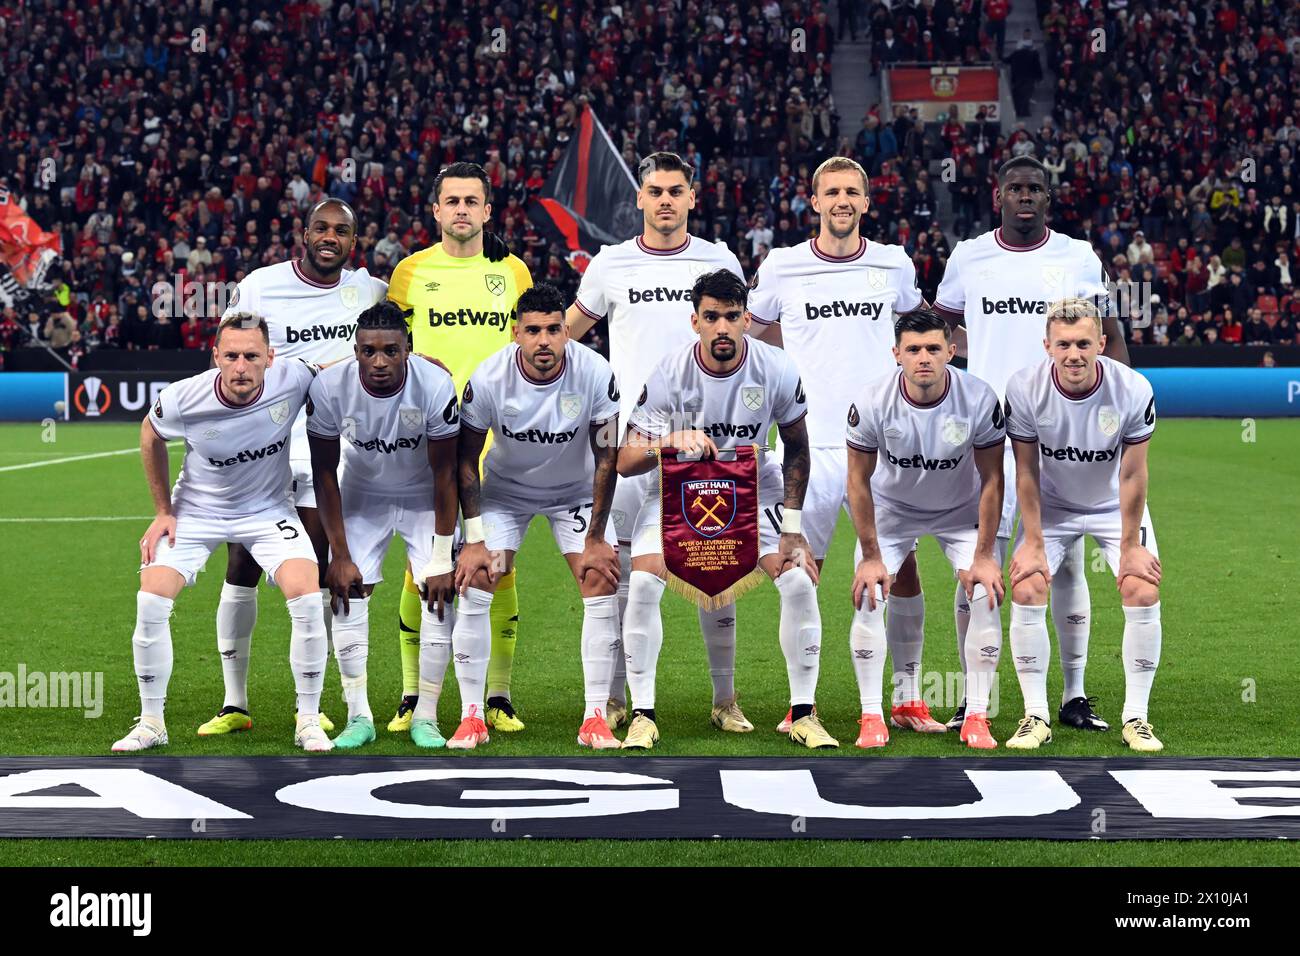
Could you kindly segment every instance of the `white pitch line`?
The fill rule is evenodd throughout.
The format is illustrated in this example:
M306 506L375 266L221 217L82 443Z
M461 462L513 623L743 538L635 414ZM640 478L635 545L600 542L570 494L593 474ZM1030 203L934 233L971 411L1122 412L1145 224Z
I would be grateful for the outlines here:
M151 521L154 516L55 516L53 517L0 517L0 523L61 523L107 521Z
M50 465L95 459L128 454L139 454L139 446L131 448L51 459L50 460L11 465L0 466L0 472L5 472L28 469ZM181 444L178 442L169 442L169 447Z

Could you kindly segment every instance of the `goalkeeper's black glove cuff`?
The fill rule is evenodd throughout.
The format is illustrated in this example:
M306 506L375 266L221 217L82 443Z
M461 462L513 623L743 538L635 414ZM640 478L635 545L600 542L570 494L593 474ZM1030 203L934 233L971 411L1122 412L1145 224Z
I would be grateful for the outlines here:
M492 262L498 262L506 258L511 253L505 241L496 235L485 231L483 235L483 251L487 259Z

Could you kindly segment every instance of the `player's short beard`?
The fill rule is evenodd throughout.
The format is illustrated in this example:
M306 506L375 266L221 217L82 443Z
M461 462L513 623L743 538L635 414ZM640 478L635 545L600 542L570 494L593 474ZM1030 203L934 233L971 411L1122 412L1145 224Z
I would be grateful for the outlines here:
M855 215L847 227L843 232L838 231L833 217L828 216L824 224L824 228L836 239L843 239L858 233L859 229L861 216Z
M735 343L728 339L715 339L710 344L710 354L716 361L723 362L729 361L735 358L737 350ZM727 354L720 354L723 350Z
M450 238L460 243L465 244L471 243L483 233L484 229L483 225L476 226L469 224L471 230L469 234L463 237L459 236L449 228L443 228L443 234L444 240Z
M335 265L326 268L316 257L315 249L312 244L307 244L305 248L305 255L309 263L316 272L324 277L336 276L340 273L349 257L349 252L340 247Z

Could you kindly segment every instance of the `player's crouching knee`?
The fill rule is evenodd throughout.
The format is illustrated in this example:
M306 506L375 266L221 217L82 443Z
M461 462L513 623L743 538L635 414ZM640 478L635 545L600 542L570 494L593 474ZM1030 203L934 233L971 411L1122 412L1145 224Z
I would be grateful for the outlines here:
M1148 607L1159 603L1159 587L1150 582L1132 575L1127 575L1120 586L1122 604L1127 607Z
M308 594L319 592L318 567L316 562L300 558L292 558L282 562L274 573L274 581L287 601Z
M783 572L774 580L783 599L815 595L816 587L804 568L796 564Z
M1012 589L1012 599L1013 603L1025 606L1039 606L1046 605L1048 601L1049 589L1041 574L1035 574L1015 584Z

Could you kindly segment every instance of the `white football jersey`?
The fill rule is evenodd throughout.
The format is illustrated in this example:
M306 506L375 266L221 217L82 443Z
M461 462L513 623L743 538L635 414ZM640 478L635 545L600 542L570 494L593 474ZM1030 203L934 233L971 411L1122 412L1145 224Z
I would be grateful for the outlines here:
M1097 384L1087 394L1071 396L1059 386L1053 362L1048 358L1013 375L1007 385L1005 410L1008 436L1017 441L1038 443L1040 451L1040 497L1042 506L1075 513L1101 513L1118 509L1121 446L1149 441L1156 427L1153 391L1146 377L1120 363L1099 356Z
M701 362L699 340L667 356L655 367L631 415L629 423L648 438L661 438L674 431L696 429L708 434L720 450L751 444L763 445L773 423L785 428L807 415L807 403L799 373L792 358L785 351L749 337L742 338L743 355L735 370L723 376L708 371Z
M897 365L892 353L894 315L916 309L921 303L913 263L901 246L862 241L858 253L841 258L824 255L812 239L793 247L773 249L757 271L749 297L749 310L755 322L765 325L780 322L784 348L791 353L805 379L809 412L808 430L811 447L843 447L843 418L846 408L860 392L862 383L890 373Z
M571 492L589 499L594 473L594 460L590 445L590 428L616 418L619 406L619 391L611 365L593 350L572 341L565 346L561 373L545 383L530 377L516 344L511 344L484 360L471 376L465 388L461 410L462 426L494 436L483 466L484 484L491 483L498 493L536 500L542 490L557 497Z
M901 368L868 384L848 410L847 445L860 451L878 453L871 481L872 495L877 504L898 515L926 522L944 514L953 518L943 526L973 525L977 522L980 483L974 460L974 450L1001 445L1006 433L1002 407L992 388L976 377L949 366L944 391L936 401L922 406L907 396Z
M695 280L703 274L725 268L744 280L744 275L736 256L725 246L688 235L686 242L675 250L650 250L639 237L602 248L584 271L576 298L576 305L593 320L608 316L609 358L623 395L619 419L626 422L636 399L654 367L664 356L698 338L689 324L692 313L691 292Z
M385 297L388 283L370 276L365 268L342 271L338 280L326 287L303 276L296 259L255 269L241 281L223 316L240 312L253 312L267 319L271 347L279 358L298 358L317 364L331 363L352 355L358 315ZM295 424L291 445L295 458L309 458L306 436L306 416L301 414Z
M1003 241L1000 227L972 239L959 241L952 251L936 295L936 309L962 316L968 339L968 370L992 386L1000 398L1004 395L1007 381L1015 372L1042 361L1047 304L1068 297L1100 298L1104 316L1109 306L1107 279L1100 260L1089 243L1048 229L1041 243L1028 247L1012 247Z
M432 503L433 477L429 463L427 443L455 436L459 431L459 411L454 382L446 371L419 357L408 358L402 387L390 396L371 393L362 380L355 356L321 371L309 392L307 432L318 437L340 438L342 446L342 490L396 498L422 498Z
M174 513L212 517L248 516L290 502L291 475L288 447L293 422L304 405L316 368L296 359L274 360L266 371L264 383L255 400L245 405L230 405L219 391L219 370L215 368L171 384L161 392L147 419L158 434L166 440L184 439L187 447L182 467L171 492Z

